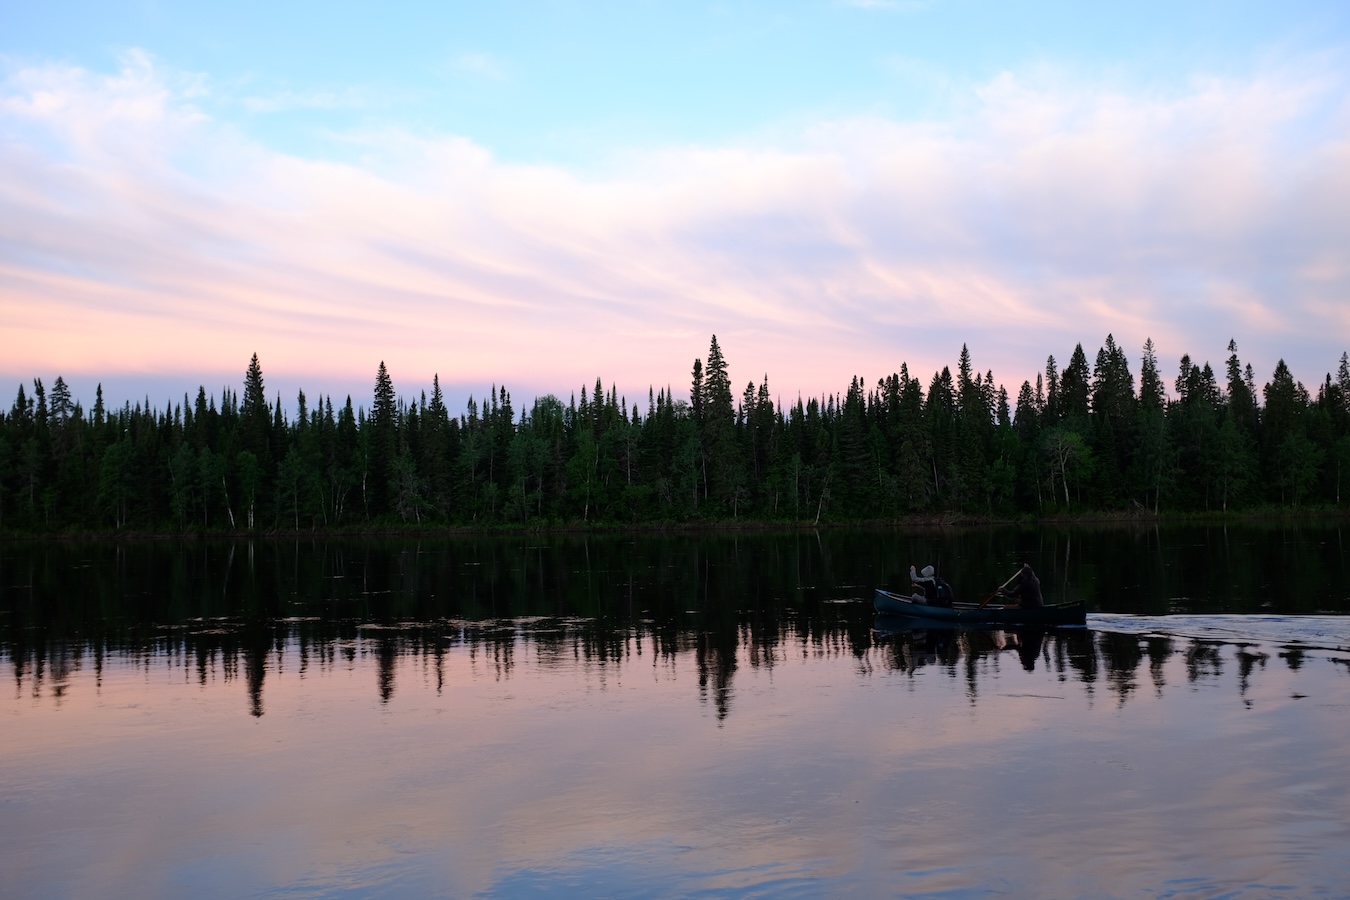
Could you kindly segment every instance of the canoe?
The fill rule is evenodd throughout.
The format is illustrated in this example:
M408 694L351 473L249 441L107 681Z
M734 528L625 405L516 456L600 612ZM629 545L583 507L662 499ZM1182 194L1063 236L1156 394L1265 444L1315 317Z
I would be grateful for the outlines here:
M934 623L999 626L1004 625L1049 626L1086 625L1086 603L1080 600L1025 609L991 604L982 608L977 604L957 602L952 608L916 603L909 597L876 588L873 605L880 614L908 616Z

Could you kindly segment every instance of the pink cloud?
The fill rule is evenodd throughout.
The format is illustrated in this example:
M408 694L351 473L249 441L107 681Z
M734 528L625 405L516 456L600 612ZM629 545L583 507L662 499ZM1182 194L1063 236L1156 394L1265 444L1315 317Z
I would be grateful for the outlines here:
M464 137L419 138L396 132L345 136L365 152L362 164L284 155L196 108L204 84L134 53L113 76L64 67L19 69L0 84L0 317L4 318L5 373L13 376L182 372L185 389L236 375L255 350L271 373L312 385L365 383L383 358L409 393L427 385L434 371L449 385L508 383L564 395L599 376L635 400L652 384L685 389L691 361L717 332L738 385L766 374L783 398L841 390L855 373L874 381L908 363L919 378L954 362L962 342L1013 391L1053 353L1063 362L1079 340L1092 352L1109 331L1127 349L1152 336L1167 364L1184 353L1219 360L1231 335L1263 375L1283 355L1308 382L1333 365L1342 347L1350 272L1339 263L1350 235L1347 116L1323 109L1342 82L1281 71L1241 81L1198 81L1180 94L1158 98L1004 75L977 91L970 113L951 122L907 123L864 118L818 123L785 142L668 148L634 156L602 176L583 177L562 167L506 163Z

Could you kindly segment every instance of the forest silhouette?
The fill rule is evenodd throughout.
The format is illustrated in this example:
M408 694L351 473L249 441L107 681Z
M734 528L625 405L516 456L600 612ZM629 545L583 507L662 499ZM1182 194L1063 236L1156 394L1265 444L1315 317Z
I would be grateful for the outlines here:
M58 375L49 393L39 378L0 417L0 533L117 532L160 533L606 526L718 523L806 524L1106 515L1152 515L1340 508L1350 457L1350 357L1311 392L1280 362L1262 387L1231 341L1223 376L1183 355L1171 392L1164 384L1151 340L1142 349L1137 379L1127 356L1108 334L1091 365L1080 343L1062 369L1052 355L1034 381L1023 381L1014 402L990 370L980 375L964 345L954 373L946 366L924 385L907 367L871 384L856 376L842 393L776 404L766 378L735 393L717 337L692 368L687 402L668 388L649 391L644 410L599 381L567 402L546 394L518 413L505 385L451 416L437 378L415 399L400 398L382 361L369 404L300 393L293 407L269 399L256 353L246 369L241 392L197 393L157 410L147 402L107 410L99 387L94 406L85 411Z

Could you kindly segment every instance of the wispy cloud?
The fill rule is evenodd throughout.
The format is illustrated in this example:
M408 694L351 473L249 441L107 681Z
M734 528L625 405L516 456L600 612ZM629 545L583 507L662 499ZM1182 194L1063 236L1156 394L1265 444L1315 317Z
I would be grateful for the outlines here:
M739 382L764 375L785 394L839 389L854 373L876 378L908 361L919 375L952 361L963 342L1013 390L1045 360L1113 333L1128 348L1152 336L1165 357L1220 357L1230 335L1264 372L1282 355L1309 381L1334 364L1350 333L1350 122L1343 79L1294 71L1260 73L1244 80L1202 80L1170 96L1141 95L1006 74L981 86L962 119L912 124L868 117L820 122L785 145L678 146L627 157L624 169L586 178L558 166L510 164L462 136L366 135L370 163L340 163L279 153L203 115L173 77L142 55L107 76L61 66L13 72L0 90L0 306L7 370L16 374L137 371L232 372L256 349L273 370L301 371L315 380L367 375L382 358L415 379L465 383L505 378L562 392L600 375L632 393L653 381L683 387L691 361L717 332Z
M363 91L349 88L341 90L321 90L301 91L285 90L243 97L239 102L248 112L261 113L281 113L307 109L316 110L358 109L368 105L368 95Z
M451 64L454 70L477 78L493 81L505 81L509 79L509 71L503 61L490 54L482 52L467 52L454 57Z
M932 5L924 0L839 0L841 6L865 10L885 10L903 12L916 12L928 9Z

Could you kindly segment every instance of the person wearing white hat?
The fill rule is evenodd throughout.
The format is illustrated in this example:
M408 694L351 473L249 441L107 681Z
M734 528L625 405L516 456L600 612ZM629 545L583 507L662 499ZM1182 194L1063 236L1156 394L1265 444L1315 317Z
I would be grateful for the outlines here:
M909 568L909 575L913 589L912 598L916 603L926 604L937 597L937 588L934 568L930 565L924 567L921 573L916 572L916 568L912 563Z

